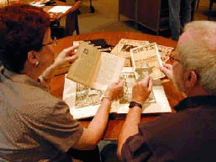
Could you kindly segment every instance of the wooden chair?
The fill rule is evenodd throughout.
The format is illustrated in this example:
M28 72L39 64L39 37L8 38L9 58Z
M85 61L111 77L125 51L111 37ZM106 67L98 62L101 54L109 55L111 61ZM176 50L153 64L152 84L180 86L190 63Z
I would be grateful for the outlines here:
M94 13L95 11L95 10L92 4L92 0L90 0L90 13ZM78 1L80 0L75 0L75 2Z
M78 2L75 2L71 9L70 14L69 12L64 20L63 21L63 17L61 20L57 20L57 21L51 23L51 33L52 37L63 38L61 37L69 36L73 35L73 32L76 31L76 34L79 35L79 31L78 18L78 10L81 5L81 1L76 1Z

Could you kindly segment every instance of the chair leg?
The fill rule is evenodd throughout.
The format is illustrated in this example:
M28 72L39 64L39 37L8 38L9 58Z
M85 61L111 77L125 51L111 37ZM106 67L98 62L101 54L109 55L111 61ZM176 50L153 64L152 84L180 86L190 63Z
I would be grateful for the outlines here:
M78 12L76 12L75 19L75 26L76 34L79 35L80 34L78 20ZM78 11L78 10L77 9L77 11Z
M213 2L214 1L210 0L209 11L208 21L209 19L210 21L210 16L212 13Z
M92 0L90 0L90 13L94 13L95 11L95 10L92 4Z

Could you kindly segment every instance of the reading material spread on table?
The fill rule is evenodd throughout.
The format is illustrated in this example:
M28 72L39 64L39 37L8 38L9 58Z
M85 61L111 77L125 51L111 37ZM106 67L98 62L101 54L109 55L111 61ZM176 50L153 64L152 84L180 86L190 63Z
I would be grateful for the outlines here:
M101 102L101 98L103 94L103 91L99 89L105 90L110 83L114 81L119 79L124 81L124 94L118 101L114 101L111 108L110 113L119 114L126 114L129 110L129 103L132 99L132 88L135 83L138 79L136 75L134 67L122 67L124 62L121 57L116 56L124 56L121 54L116 54L115 52L111 52L113 55L106 53L102 53L98 52L97 48L90 45L81 41L80 47L78 51L77 50L79 56L84 56L84 58L78 60L74 63L75 65L71 67L65 81L63 96L63 100L69 105L71 113L75 119L80 119L85 118L92 117L96 114ZM162 77L163 73L160 75L159 71L151 71L152 69L161 66L162 61L167 61L168 57L173 50L173 48L160 45L146 41L133 40L129 40L130 44L137 45L132 47L129 52L134 52L140 54L141 62L147 61L148 67L150 71L148 71L150 75L157 79ZM171 110L162 85L154 85L151 93L149 97L143 106L142 113L162 113L171 112ZM113 75L114 71L118 71L114 80L112 81L111 80L107 81L108 77ZM122 47L127 48L122 44L128 43L128 39L122 39L125 41L121 41ZM97 60L103 60L102 63L97 63ZM103 83L98 85L96 89L96 85L99 83ZM81 64L85 64L84 68L80 68L84 65ZM127 55L123 55L128 57L128 52L127 50ZM135 55L135 60L138 61L137 58ZM76 82L72 81L76 78ZM88 52L84 49L87 48ZM101 65L104 65L103 69ZM91 78L94 78L92 82ZM69 78L72 76L70 81ZM88 64L91 62L90 66ZM160 63L158 60L159 57ZM89 70L92 68L93 70ZM76 71L75 73L72 71ZM92 72L92 74L88 74ZM86 75L83 77L81 76Z
M82 43L81 43L77 51L77 53L79 57L72 65L69 70L67 76L67 78L73 80L89 87L102 90L106 90L109 84L115 81L118 81L121 70L124 64L125 59L120 57L109 54L110 53L101 52L95 47L85 42L84 42Z
M63 96L63 100L69 105L71 114L72 114L75 119L80 119L89 117L93 117L96 114L101 102L101 98L103 94L104 93L100 90L96 90L92 88L90 88L79 83L74 82L66 78L65 77L65 82ZM120 114L126 114L129 110L128 106L132 98L132 88L136 81L135 76L133 69L134 68L128 67L124 67L121 72L120 79L124 81L124 94L118 101L114 101L111 108L110 113L113 113L117 115ZM142 114L143 113L160 113L171 112L171 109L168 102L162 85L158 86L153 86L152 92L149 97L148 99L143 106Z

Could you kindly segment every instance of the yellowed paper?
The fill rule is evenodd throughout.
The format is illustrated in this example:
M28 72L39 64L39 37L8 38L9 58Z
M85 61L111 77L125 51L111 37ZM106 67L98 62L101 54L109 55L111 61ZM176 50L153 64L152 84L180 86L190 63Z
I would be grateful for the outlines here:
M98 68L98 72L97 73L96 78L92 86L93 88L103 90L103 91L107 89L108 85L114 82L118 81L120 73L121 73L122 68L124 64L125 59L121 57L115 56L108 53L102 52L101 54L100 63Z
M79 83L77 83L65 77L64 89L63 94L63 99L68 105L70 109L70 113L73 115L74 119L81 119L85 118L92 117L96 114L100 105L100 93L96 94L96 93L94 90L95 96L93 95L91 96L92 93L90 88L88 88L83 85ZM93 101L94 99L95 101L95 102Z
M63 95L63 99L68 105L70 109L70 113L73 115L74 119L82 119L95 116L100 106L101 102L101 98L103 94L104 93L100 90L93 89L83 85L81 83L77 83L65 77L64 88ZM116 106L112 106L112 108L110 111L110 113L116 113ZM113 102L112 105L115 105L116 102Z
M171 55L174 50L174 48L172 47L170 47L162 45L157 45L158 47L158 52L161 57L162 62L165 63L169 60L169 56Z
M100 106L101 100L100 100L103 94L103 92L102 91L87 87L79 83L74 82L70 80L65 77L65 81L63 95L63 100L69 105L71 114L72 114L75 119L81 119L85 118L92 117L96 114ZM132 100L132 88L135 83L135 78L133 69L128 67L124 67L121 73L121 75L120 79L124 80L126 82L124 86L124 94L122 98L112 103L110 113L122 114L126 114L128 111L129 102ZM163 88L162 86L153 86L153 90L151 94L151 95L145 104L143 105L143 109L142 113L160 113L171 112L171 108L170 107Z
M73 63L68 72L67 78L91 87L94 81L97 74L97 70L99 65L101 55L99 51L94 47L93 46L88 44L89 43L82 42L84 43L81 43L77 51L79 58Z
M111 52L111 54L112 54L122 57L126 58L130 58L131 57L130 52L130 50L137 47L149 44L149 41L140 40L124 39L125 38L121 39L118 43L113 49Z
M158 67L162 66L162 63L160 55L159 56L158 51L157 45L156 43L152 43L145 46L142 46L135 48L131 50L131 54L132 64L134 69L136 73L136 79L138 79L140 74L137 73L137 70L141 68L143 68L143 64L145 64L148 68L148 73L153 79L157 79L162 78L165 76Z
M144 103L142 111L142 113L146 114L153 113L167 113L171 112L171 108L168 101L166 96L164 90L163 86L153 86L152 91L154 95L155 99L155 102ZM117 114L127 114L129 110L129 104L120 104L118 109Z

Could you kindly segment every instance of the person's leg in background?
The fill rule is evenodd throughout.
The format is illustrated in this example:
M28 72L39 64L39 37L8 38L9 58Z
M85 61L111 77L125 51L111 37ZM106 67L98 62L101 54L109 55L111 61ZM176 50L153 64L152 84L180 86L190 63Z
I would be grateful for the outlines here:
M171 32L171 38L174 40L178 40L179 38L179 34L180 36L181 29L180 14L181 0L168 0L169 10L169 21Z

